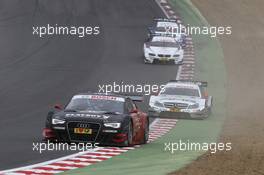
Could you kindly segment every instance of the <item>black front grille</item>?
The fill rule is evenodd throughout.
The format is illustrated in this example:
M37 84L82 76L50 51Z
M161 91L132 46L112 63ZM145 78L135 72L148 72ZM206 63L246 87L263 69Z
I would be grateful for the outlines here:
M184 103L175 103L165 102L164 105L166 108L171 108L175 107L181 109L186 109L188 106L188 104Z
M100 130L100 124L98 123L80 122L77 122L73 121L75 122L68 122L67 127L70 141L85 142L95 142ZM78 134L74 133L74 128L80 128L81 125L86 125L84 126L88 128L93 130L91 134Z
M171 55L163 54L158 54L158 57L166 58L171 57Z

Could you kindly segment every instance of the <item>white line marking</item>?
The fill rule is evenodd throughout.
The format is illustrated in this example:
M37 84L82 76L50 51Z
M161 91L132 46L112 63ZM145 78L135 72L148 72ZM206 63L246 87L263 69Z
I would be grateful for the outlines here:
M75 157L77 158L71 158L66 160L73 161L78 161L82 162L91 161L101 162L103 160L98 159L88 158L81 158Z
M98 155L93 155L85 154L87 155L82 155L78 157L83 157L96 158L103 158L107 159L112 157L112 156Z
M60 171L48 170L34 169L29 169L25 170L26 172L39 173L48 173L52 174L61 173L65 171Z
M169 16L166 12L162 5L160 4L159 0L155 0L155 1L161 9L167 18L169 18Z
M66 161L60 161L55 163L62 164L69 164L69 166L73 165L77 165L86 166L91 165L91 163L79 162L77 162L65 160Z
M46 168L59 169L61 168L71 170L71 169L75 169L78 167L69 167L71 166L67 167L69 166L65 166L51 165L44 165L46 166L42 166L38 168L43 168L41 167Z

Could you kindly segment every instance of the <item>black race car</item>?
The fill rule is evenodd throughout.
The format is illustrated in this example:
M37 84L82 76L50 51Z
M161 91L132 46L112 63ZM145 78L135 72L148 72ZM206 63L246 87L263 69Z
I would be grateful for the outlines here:
M47 116L46 125L43 131L44 140L70 142L84 142L99 143L100 145L104 145L127 146L137 144L142 144L147 143L149 131L149 119L146 113L140 111L134 101L138 101L142 99L136 96L132 97L111 94L111 95L95 93L85 93L74 95L65 108L62 108L58 105L56 105L54 110L50 111Z

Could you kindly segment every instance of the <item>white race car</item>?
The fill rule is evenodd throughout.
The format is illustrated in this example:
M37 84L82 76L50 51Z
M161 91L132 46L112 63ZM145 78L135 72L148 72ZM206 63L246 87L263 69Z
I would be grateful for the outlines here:
M156 19L154 19L155 22L154 26L148 28L149 32L148 36L151 38L154 35L161 34L166 35L170 35L175 38L178 43L180 43L181 46L184 47L186 46L186 38L187 36L185 32L184 32L186 28L184 25L180 24L177 23L176 20L172 19L160 18Z
M172 80L164 86L164 87L157 96L151 96L149 104L149 116L155 117L168 118L183 118L198 119L202 119L208 117L211 111L212 103L212 96L208 96L206 91L207 83L203 82L178 80Z
M144 62L147 63L165 63L182 64L183 60L184 51L178 42L177 43L174 37L168 36L159 35L157 36L153 36L150 40L145 43L144 44Z

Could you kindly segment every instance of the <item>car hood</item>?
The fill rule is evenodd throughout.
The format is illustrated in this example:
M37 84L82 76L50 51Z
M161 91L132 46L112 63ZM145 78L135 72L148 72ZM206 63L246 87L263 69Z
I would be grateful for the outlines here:
M201 105L205 103L205 99L204 99L197 97L180 96L176 95L178 96L166 95L161 95L157 96L151 96L150 101L150 105L151 103L153 104L157 101L161 103L169 102L174 103L184 103L189 105L193 105L193 104L197 103Z
M177 53L177 51L178 53L180 49L179 49L176 47L171 47L155 46L150 46L148 49L152 52L156 54L164 54L168 55L166 54L172 55Z

